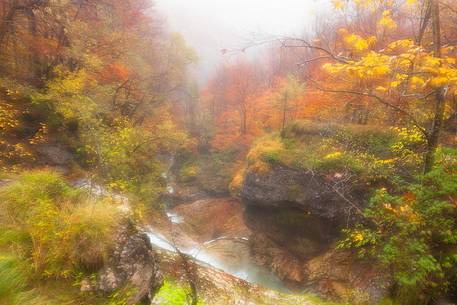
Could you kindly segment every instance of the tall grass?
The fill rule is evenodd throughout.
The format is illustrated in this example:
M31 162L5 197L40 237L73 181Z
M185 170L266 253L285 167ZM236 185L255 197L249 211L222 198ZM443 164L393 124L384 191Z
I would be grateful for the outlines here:
M73 188L58 174L46 171L31 171L14 178L14 182L0 188L0 304L26 304L24 300L35 299L28 293L30 286L46 279L58 279L71 280L76 274L96 272L103 264L114 243L115 232L122 218L121 213L110 200L93 200L80 191ZM50 301L41 304L52 304ZM40 304L37 300L34 304Z

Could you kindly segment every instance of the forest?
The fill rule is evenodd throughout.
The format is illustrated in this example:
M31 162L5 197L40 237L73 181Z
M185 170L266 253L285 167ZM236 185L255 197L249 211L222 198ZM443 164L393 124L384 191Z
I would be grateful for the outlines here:
M239 48L218 50L221 60L204 82L195 75L195 69L205 58L179 33L171 30L154 0L0 0L0 305L381 305L457 305L457 0L318 0L325 9L302 35L275 35L256 37Z

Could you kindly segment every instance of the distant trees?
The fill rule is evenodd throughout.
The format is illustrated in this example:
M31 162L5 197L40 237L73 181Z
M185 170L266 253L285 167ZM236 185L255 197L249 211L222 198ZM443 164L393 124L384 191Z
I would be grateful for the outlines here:
M248 117L249 124L261 130L271 130L273 126L266 126L265 112L275 122L274 116L282 117L281 125L285 125L289 91L276 84L287 83L287 74L293 72L296 76L296 86L306 84L307 90L299 90L296 100L300 101L295 119L306 118L347 122L357 124L380 124L394 126L411 126L419 131L425 138L424 172L430 171L434 163L434 158L444 124L454 122L455 110L456 60L454 34L456 4L452 1L349 1L333 1L337 17L332 21L318 23L315 36L301 37L279 37L274 45L276 51L259 64L253 64L250 70L263 71L264 82L249 99L251 109L255 109L255 113L242 115L242 119ZM265 103L267 95L274 96L279 93L276 99L283 106L275 112L271 103ZM239 88L246 74L235 73ZM241 114L246 113L244 103L230 107L241 107ZM213 92L214 85L208 90ZM230 79L228 72L225 78Z

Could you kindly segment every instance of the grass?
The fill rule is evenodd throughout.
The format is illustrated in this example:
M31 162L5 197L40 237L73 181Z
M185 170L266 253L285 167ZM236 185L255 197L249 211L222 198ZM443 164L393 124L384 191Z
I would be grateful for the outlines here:
M395 142L394 132L388 131L381 131L368 126L336 125L313 123L306 121L293 122L287 127L284 138L276 134L271 134L257 140L252 147L247 157L248 170L261 174L268 174L272 167L279 164L284 166L307 170L313 170L324 174L349 171L357 175L366 181L382 179L391 175L394 169L393 159L394 155L390 148Z
M92 200L84 193L69 186L59 174L47 171L30 171L14 177L14 181L0 188L0 304L28 304L23 300L29 300L30 304L91 304L86 302L72 303L60 301L60 295L64 296L69 294L57 294L53 297L56 301L50 300L46 293L47 289L38 290L47 283L62 282L69 292L74 290L68 289L79 274L90 274L102 267L114 244L115 232L122 218L121 212L109 200ZM68 299L74 298L73 292Z

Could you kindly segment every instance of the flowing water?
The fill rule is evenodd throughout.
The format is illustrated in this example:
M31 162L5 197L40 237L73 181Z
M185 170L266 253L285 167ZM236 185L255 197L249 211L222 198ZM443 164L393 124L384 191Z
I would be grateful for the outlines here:
M287 291L286 286L282 283L280 279L266 269L257 265L250 260L248 247L247 243L248 239L244 237L238 238L228 238L220 237L197 246L187 248L183 247L179 247L179 251L193 257L196 261L221 270L236 277L244 280L250 283L260 285L264 287L281 291ZM175 252L177 246L172 243L163 235L155 231L150 226L146 232L152 245L163 250ZM176 219L174 214L172 219Z
M256 284L272 289L283 291L289 291L282 281L268 270L255 264L250 256L249 245L249 240L246 236L232 237L220 237L202 242L197 242L193 241L191 246L176 245L178 243L173 243L156 228L149 227L146 232L152 245L166 251L176 252L176 247L182 252L192 257L198 262L221 270L236 277L251 283ZM192 223L195 219L188 219L169 209L166 214L172 226L178 227L184 224ZM171 182L173 180L169 170L161 175L167 180L167 192L172 193L175 191Z

